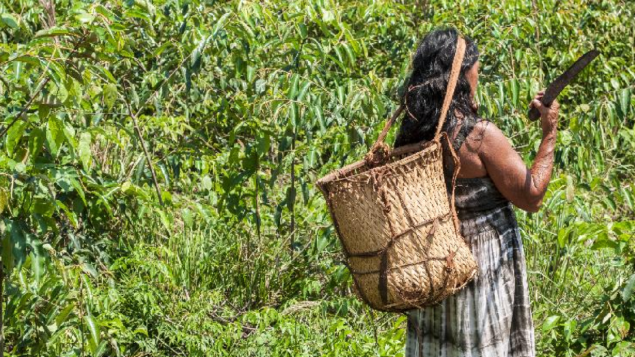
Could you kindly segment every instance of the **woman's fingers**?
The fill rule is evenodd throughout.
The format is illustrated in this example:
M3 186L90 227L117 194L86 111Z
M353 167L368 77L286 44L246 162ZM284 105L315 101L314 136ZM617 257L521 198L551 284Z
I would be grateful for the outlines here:
M533 107L535 107L534 102L536 101L541 102L541 100L543 97L544 96L539 94L537 95L536 95L530 104L530 108Z
M540 113L542 114L547 111L548 111L548 107L545 106L540 100L536 99L535 99L531 102L530 106L531 106L539 110Z
M531 108L536 107L534 108L539 108L535 102L542 104L541 101L546 91L542 90L537 93L532 101L529 106Z

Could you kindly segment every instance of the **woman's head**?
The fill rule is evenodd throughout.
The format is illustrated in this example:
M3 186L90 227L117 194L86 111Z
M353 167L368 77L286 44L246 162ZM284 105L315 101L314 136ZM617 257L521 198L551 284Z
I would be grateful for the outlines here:
M395 147L432 139L438 122L456 49L457 39L460 33L455 29L434 30L426 35L419 45L412 60L411 76L407 84L404 100L407 105L407 110L398 133ZM474 42L466 37L466 51L461 67L461 71L450 107L442 130L450 132L458 125L461 118L459 135L467 135L476 121L476 116L473 106L473 96L476 88L479 52Z

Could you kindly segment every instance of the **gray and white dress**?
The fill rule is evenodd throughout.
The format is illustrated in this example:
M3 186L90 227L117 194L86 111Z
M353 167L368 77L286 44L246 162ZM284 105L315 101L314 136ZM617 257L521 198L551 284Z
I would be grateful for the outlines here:
M479 277L454 295L449 297L437 305L427 308L408 312L406 357L535 357L534 331L528 291L525 260L521 238L512 205L498 190L490 178L457 179L455 203L463 235L470 246L479 266Z

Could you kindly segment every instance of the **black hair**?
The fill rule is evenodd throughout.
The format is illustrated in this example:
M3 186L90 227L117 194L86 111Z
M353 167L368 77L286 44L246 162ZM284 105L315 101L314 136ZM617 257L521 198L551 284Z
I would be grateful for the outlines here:
M455 28L435 30L427 34L420 43L412 60L411 73L410 77L405 88L404 101L407 105L404 116L395 141L395 147L433 139L438 123L443 102L456 49L457 39L460 34ZM453 145L457 149L475 125L477 118L472 102L470 85L464 74L478 61L479 53L476 44L470 39L465 37L466 49L455 91L442 130L450 134L457 128L458 121L456 112L460 113L461 119L460 127Z

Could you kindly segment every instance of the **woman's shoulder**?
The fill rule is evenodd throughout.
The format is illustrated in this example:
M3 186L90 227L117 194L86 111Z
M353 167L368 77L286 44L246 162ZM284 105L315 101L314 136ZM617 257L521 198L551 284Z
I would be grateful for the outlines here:
M488 119L479 117L476 121L473 128L470 132L467 137L467 142L476 142L486 144L493 141L496 142L502 138L506 138L505 134L496 126L496 124Z
M504 133L490 120L483 118L478 118L472 129L468 134L465 140L462 150L464 154L471 154L480 158L484 155L490 155L495 154L498 150L505 149L501 146L511 146L511 143Z

